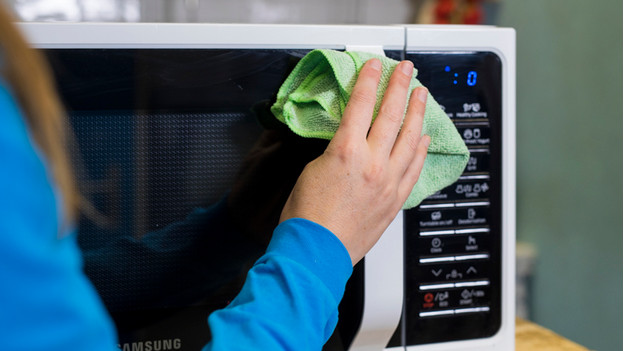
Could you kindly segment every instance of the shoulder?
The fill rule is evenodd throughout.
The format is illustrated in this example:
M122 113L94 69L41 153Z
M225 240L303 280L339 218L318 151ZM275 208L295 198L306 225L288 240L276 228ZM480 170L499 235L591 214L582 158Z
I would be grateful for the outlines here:
M22 113L6 81L0 78L0 146L0 160L3 170L0 174L0 194L3 198L0 202L0 210L3 214L1 219L5 226L10 224L18 225L17 221L34 221L29 226L37 224L47 229L52 228L54 235L58 234L58 222L56 198L52 182L47 170L44 158L32 139ZM49 233L48 229L42 233Z
M29 144L27 129L20 110L10 88L5 80L0 77L0 120L2 124L2 128L0 128L0 141L3 147L12 146L24 146Z
M15 97L6 81L0 77L0 161L8 172L3 172L5 176L10 175L13 168L28 170L30 174L40 173L44 168L43 159L32 140L24 117Z

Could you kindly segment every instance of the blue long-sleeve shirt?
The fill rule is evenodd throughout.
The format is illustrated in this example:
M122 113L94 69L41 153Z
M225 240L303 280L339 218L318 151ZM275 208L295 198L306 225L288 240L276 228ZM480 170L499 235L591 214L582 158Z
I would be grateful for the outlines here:
M228 307L210 314L209 323L214 338L204 350L320 350L332 333L338 320L338 305L343 295L345 284L352 271L350 258L342 243L328 230L312 222L302 219L292 219L282 223L276 228L266 254L260 258L249 272L245 283L240 293Z
M82 272L82 261L74 232L61 233L62 209L42 153L35 146L13 97L0 79L0 253L0 341L3 350L115 350L117 341L114 326L93 286ZM351 272L351 262L345 248L333 234L317 224L301 219L291 219L279 225L267 250L250 271L242 291L229 306L212 314L209 319L213 339L203 350L319 350L332 333L337 321L337 307Z

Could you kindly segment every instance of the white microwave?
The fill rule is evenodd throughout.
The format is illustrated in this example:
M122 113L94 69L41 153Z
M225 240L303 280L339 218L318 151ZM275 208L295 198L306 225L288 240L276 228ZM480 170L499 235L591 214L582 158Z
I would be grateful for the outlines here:
M282 82L300 58L315 48L368 51L414 62L419 77L455 124L472 154L465 171L457 182L426 199L418 207L400 213L371 253L355 268L340 306L339 325L323 350L514 350L515 214L515 32L511 29L480 26L332 26L296 25L31 23L20 25L33 45L48 57L75 136L75 162L81 189L100 213L79 221L79 241L85 257L85 268L117 325L121 350L138 350L157 343L165 350L199 350L211 337L205 318L211 311L225 306L236 295L250 266L264 249L286 197L303 166L321 153L327 142L296 137L273 118L268 110Z

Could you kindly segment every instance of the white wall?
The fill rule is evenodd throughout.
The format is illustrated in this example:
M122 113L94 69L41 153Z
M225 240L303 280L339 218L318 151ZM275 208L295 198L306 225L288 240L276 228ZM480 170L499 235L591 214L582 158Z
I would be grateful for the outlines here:
M15 8L23 21L90 21L193 22L216 23L291 23L314 24L383 24L412 23L414 16L414 9L421 0L269 0L53 0L0 0Z
M338 24L386 24L410 22L413 17L412 9L414 1L408 0L318 0L311 1L297 0L193 0L180 1L160 0L143 0L142 5L142 21L155 22L197 22L220 23L236 22L241 23L281 23Z

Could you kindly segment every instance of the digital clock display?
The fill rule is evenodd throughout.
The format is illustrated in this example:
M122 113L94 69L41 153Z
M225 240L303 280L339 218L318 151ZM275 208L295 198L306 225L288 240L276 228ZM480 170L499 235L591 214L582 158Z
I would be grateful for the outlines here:
M451 118L463 119L488 118L494 105L499 103L491 96L497 96L500 91L501 62L496 54L489 52L408 52L405 57L412 61L418 71L417 77L425 87L427 87L433 96Z
M468 86L475 86L477 83L477 79L478 75L477 71L472 70L467 72L468 73L462 72L458 72L451 67L447 65L443 70L450 75L444 78L452 80L454 85L460 85L465 83Z

